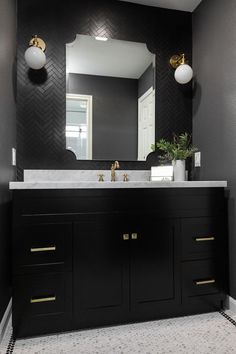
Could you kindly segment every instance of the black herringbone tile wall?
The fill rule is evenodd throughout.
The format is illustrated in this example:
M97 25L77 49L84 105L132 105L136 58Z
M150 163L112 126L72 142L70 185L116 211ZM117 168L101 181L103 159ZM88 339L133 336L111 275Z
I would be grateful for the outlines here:
M18 29L17 74L17 145L18 179L22 179L22 169L104 169L110 167L110 161L76 161L74 155L65 149L65 91L66 85L65 44L73 41L77 33L89 35L104 35L112 38L147 43L149 49L156 54L156 139L163 137L169 137L174 132L178 133L192 130L192 95L191 84L182 86L177 84L173 77L173 71L169 64L169 59L173 54L186 52L191 64L192 50L191 14L183 12L155 8L112 0L81 1L77 0L58 1L54 0L18 0ZM45 40L47 47L47 63L44 69L38 71L28 70L24 60L24 53L32 34L36 34ZM155 159L152 153L146 162L122 162L122 169L148 169Z

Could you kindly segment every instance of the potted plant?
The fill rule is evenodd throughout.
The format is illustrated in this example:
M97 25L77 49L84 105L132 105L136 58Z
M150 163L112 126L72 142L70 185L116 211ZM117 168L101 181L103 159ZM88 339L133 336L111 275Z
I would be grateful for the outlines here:
M174 176L174 181L185 181L185 163L186 159L192 156L198 149L191 145L191 136L187 133L183 133L178 136L174 134L173 140L171 142L164 139L161 139L157 142L151 146L152 150L154 151L157 149L162 152L161 159L164 160L172 161Z

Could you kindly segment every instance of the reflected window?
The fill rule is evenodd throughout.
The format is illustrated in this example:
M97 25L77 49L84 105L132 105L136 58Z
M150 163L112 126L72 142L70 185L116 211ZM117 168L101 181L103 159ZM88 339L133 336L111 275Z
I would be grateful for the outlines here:
M66 148L71 151L75 154L77 159L84 159L82 160L92 159L92 96L82 95L75 95L67 94L66 101Z

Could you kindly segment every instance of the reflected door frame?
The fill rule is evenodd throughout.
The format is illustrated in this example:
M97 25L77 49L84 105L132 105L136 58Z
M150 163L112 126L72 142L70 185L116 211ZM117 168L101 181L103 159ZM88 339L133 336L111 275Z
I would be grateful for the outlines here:
M88 154L87 158L88 160L92 160L93 156L92 155L92 150L93 132L93 128L92 130L93 122L93 97L92 95L74 94L67 93L66 96L66 98L76 100L83 100L87 102L87 115L88 131L87 148Z
M138 161L145 161L147 157L148 154L152 152L151 145L156 143L155 142L155 90L152 85L138 100ZM144 103L150 96L152 99L151 115L150 116L150 111L148 112L149 116L148 117L148 121L143 115L143 105ZM147 144L147 141L145 144L144 140L145 138L149 140L148 146L150 146L149 150L146 148ZM144 125L146 125L145 128L146 132L146 136L144 136Z

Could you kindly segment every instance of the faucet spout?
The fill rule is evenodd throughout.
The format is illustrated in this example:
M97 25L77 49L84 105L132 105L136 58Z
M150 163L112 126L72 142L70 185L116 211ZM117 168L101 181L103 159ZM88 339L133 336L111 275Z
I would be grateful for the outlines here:
M115 161L111 166L111 182L115 182L116 178L116 175L115 170L119 168L120 166L118 161Z

